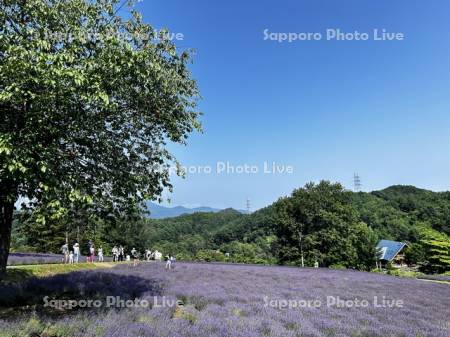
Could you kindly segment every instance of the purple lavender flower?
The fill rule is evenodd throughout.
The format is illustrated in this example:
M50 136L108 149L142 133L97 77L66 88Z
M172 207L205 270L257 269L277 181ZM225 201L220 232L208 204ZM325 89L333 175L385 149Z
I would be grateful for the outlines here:
M14 336L19 331L34 332L40 335L86 337L103 336L220 337L286 337L335 337L354 336L377 337L450 337L450 285L400 278L380 274L338 270L259 266L188 263L177 263L174 271L165 271L162 263L143 263L136 268L126 265L119 265L112 269L72 273L45 279L37 279L8 290L10 294L23 291L22 299L28 304L33 303L26 294L57 296L63 298L70 296L99 299L110 294L148 301L152 304L148 307L106 308L99 310L80 309L55 316L36 310L34 316L26 315L0 320L3 336Z

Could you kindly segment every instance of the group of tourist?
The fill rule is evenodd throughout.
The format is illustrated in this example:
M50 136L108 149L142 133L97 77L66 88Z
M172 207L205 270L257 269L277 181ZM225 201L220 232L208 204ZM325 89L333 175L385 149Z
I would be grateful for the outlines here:
M112 249L113 262L117 262L130 261L133 259L133 264L136 266L140 258L140 255L138 251L133 247L130 252L130 254L125 254L125 248L121 245L117 246L114 246Z
M125 257L127 262L133 259L133 265L135 266L139 263L140 259L140 254L134 247L130 252L131 255L125 255L123 246L114 246L112 250L113 260L114 262L119 261L123 261ZM154 260L155 261L162 261L162 253L157 250L152 252L150 249L146 249L143 256L147 262ZM173 269L173 264L176 259L170 254L165 257L166 264L165 267L167 271Z
M133 265L136 266L140 260L140 253L133 247L130 252L130 254L125 254L125 248L121 245L117 246L114 246L111 251L113 259L113 262L120 262L133 260ZM69 245L67 241L61 248L63 255L62 262L71 264L79 262L80 255L80 246L78 242L74 243L71 250L69 250ZM96 249L92 241L89 239L86 249L87 249L86 262L92 263L95 262L96 254ZM145 261L152 261L150 260L161 261L162 259L162 253L157 250L153 251L146 249L144 255ZM167 270L171 270L176 259L170 254L164 257L166 262L165 269ZM97 252L98 262L104 262L103 249L101 245Z
M123 246L121 244L119 247L115 246L112 249L113 262L124 261L125 255L125 250Z
M95 251L95 247L92 241L90 240L88 241L87 250L87 255L86 262L91 262L91 263L95 262L95 256L96 258ZM98 260L98 262L104 262L103 248L100 246L97 252Z
M155 260L156 261L161 261L162 259L162 253L157 250L156 249L153 253L151 250L145 250L145 257L147 261Z
M77 242L75 242L70 251L68 241L61 247L61 251L63 255L62 262L70 264L78 263L81 255L80 250L80 244ZM86 261L91 263L95 262L95 253L96 253L94 244L90 240L88 243L87 250ZM104 261L103 249L101 245L97 252L98 259L99 263Z

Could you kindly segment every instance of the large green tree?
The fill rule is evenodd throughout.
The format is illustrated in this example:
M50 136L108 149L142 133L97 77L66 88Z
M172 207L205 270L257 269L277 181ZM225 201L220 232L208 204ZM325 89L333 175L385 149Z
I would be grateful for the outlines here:
M198 89L188 69L191 55L187 52L178 53L172 41L142 22L140 14L132 10L125 20L117 14L120 5L114 0L0 0L0 252L0 275L5 272L10 243L11 226L15 201L25 196L35 204L60 202L61 208L69 198L101 200L101 204L119 211L126 205L134 205L141 200L158 198L165 187L171 188L169 180L169 167L175 160L165 147L168 141L184 143L191 132L200 128L197 109Z
M341 184L334 184L322 180L319 184L310 183L301 188L294 191L290 197L281 199L275 204L278 216L277 225L277 231L279 239L279 256L281 262L307 265L312 266L316 261L325 267L335 264L362 269L368 269L375 265L376 253L375 249L376 243L376 236L369 227L358 219L358 215L351 205L351 192L345 191Z
M420 242L423 254L423 260L421 264L421 269L428 273L441 273L450 271L450 237L444 233L439 232L430 228L422 227L421 230L421 238Z

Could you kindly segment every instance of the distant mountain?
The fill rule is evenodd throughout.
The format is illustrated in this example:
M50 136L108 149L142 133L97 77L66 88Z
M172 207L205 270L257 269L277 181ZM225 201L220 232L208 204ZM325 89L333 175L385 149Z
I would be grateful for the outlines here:
M188 208L183 206L167 207L151 202L147 202L147 208L150 212L149 217L153 219L160 219L172 217L176 217L185 214L191 214L201 212L211 212L216 213L223 210L204 206L193 208ZM247 212L242 210L237 211L244 214Z

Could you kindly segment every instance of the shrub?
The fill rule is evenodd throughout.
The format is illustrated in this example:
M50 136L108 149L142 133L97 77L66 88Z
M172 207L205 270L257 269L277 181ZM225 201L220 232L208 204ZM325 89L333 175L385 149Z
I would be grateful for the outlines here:
M201 261L210 262L224 262L226 259L225 255L222 252L213 250L200 250L196 255L196 259Z
M333 264L328 267L331 269L347 269L347 267L341 264Z

